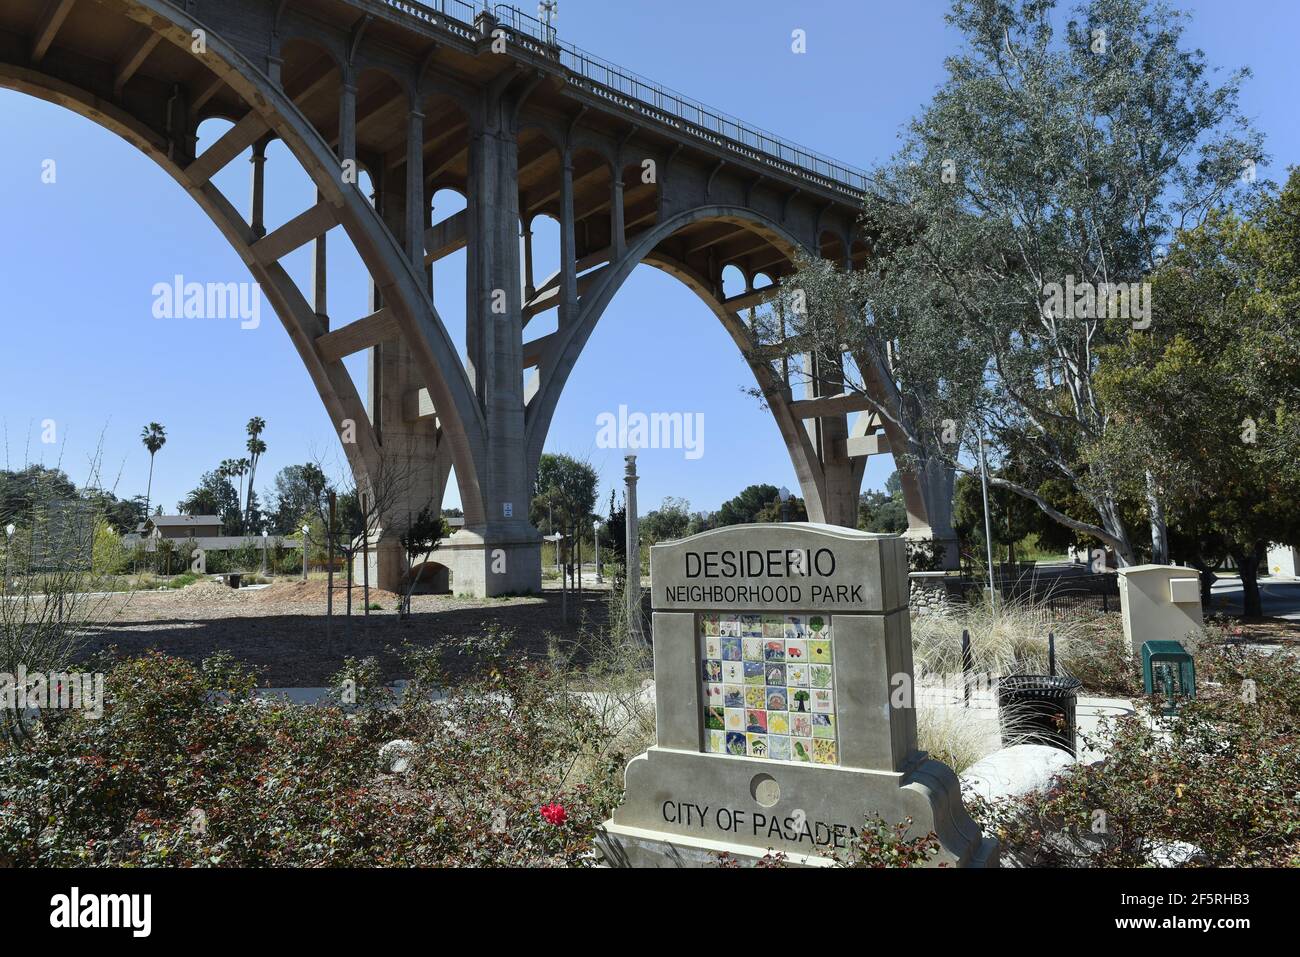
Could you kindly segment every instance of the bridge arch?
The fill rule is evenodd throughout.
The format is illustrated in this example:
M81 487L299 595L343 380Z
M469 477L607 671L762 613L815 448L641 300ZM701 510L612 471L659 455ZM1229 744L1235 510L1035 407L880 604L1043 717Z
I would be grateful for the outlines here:
M626 251L579 301L577 320L568 328L560 327L557 340L539 370L536 390L526 408L526 435L530 474L535 473L560 395L600 317L636 266L644 262L673 276L694 292L713 312L743 354L772 413L788 450L812 520L854 525L845 519L846 502L832 502L835 491L806 427L792 407L789 388L762 353L737 310L728 306L721 290L721 265L714 275L706 275L671 254L663 244L689 226L706 222L727 222L739 225L766 239L792 263L799 252L812 253L808 246L778 221L750 207L705 204L677 214L632 238ZM856 516L857 484L852 489L852 512ZM851 473L860 485L862 471L860 467ZM770 278L773 271L770 265L762 273Z
M342 181L336 154L285 93L217 34L163 0L113 0L100 6L150 33L145 55L159 42L171 43L190 54L194 33L202 29L207 50L194 56L211 75L210 88L223 83L236 93L248 111L228 118L234 125L197 157L193 155L193 135L199 121L225 115L216 107L193 117L171 114L148 122L122 105L123 100L61 77L41 63L34 65L0 62L0 86L62 106L113 132L149 157L175 180L204 211L247 266L286 329L337 429L350 420L355 441L342 444L359 488L364 488L382 474L385 448L336 349L324 349L320 342L331 331L278 260L336 225L341 225L379 290L398 335L414 354L437 412L448 467L455 463L466 517L483 514L484 506L477 478L485 443L482 413L458 357L413 264L360 190ZM318 190L319 203L268 236L260 236L213 183L212 176L254 143L274 138L282 141Z

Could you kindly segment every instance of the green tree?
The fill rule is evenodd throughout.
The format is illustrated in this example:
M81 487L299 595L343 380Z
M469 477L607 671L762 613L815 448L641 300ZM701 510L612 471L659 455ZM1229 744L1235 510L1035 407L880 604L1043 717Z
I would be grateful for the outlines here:
M252 417L247 424L246 429L248 436L246 447L249 453L248 466L248 488L245 509L244 527L246 531L252 527L252 514L254 496L253 492L257 465L261 456L267 449L266 443L260 437L266 426L265 420L260 417Z
M686 499L667 496L659 508L640 518L639 527L642 537L650 544L685 537L691 522L690 504Z
M165 427L158 423L152 422L143 428L140 436L142 443L149 453L150 457L150 463L145 500L145 511L147 515L151 492L152 475L154 464L154 460L157 453L166 443Z
M301 517L308 514L316 515L322 512L329 483L324 471L315 462L283 467L275 476L271 504L270 527L275 534L290 535L301 531Z
M780 494L778 488L769 484L755 484L745 488L735 497L723 503L714 516L715 526L725 526L755 522L759 513Z
M1097 385L1117 422L1095 453L1127 465L1127 474L1149 476L1168 508L1189 562L1203 568L1212 565L1220 548L1232 556L1241 574L1246 615L1261 615L1257 573L1270 541L1300 543L1300 465L1278 462L1274 451L1285 444L1300 390L1300 320L1284 296L1297 279L1279 274L1274 264L1296 262L1280 251L1298 238L1293 213L1300 204L1300 175L1294 172L1280 196L1265 195L1245 217L1230 209L1214 212L1196 228L1181 232L1155 278L1156 310L1151 327L1103 350Z
M222 476L219 470L213 470L203 474L198 485L185 496L177 505L178 511L188 515L213 515L222 517L223 525L230 519L238 520L240 513L239 501L235 489L228 479Z
M823 263L782 284L807 293L807 310L794 330L803 352L811 346L822 367L840 369L847 351L860 378L846 387L886 398L873 408L895 432L890 445L925 469L935 457L969 474L976 435L1013 436L1018 454L1050 471L1089 503L1087 522L1063 512L1037 491L1000 473L989 480L1030 500L1055 521L1112 545L1121 563L1133 563L1139 551L1120 502L1128 480L1121 464L1095 454L1115 420L1094 385L1098 349L1150 318L1145 282L1172 230L1201 221L1208 211L1246 188L1242 165L1263 160L1261 142L1237 109L1242 72L1212 85L1203 54L1184 43L1184 16L1153 0L1092 0L1080 4L1062 28L1055 0L955 0L947 21L964 36L964 48L947 60L948 77L932 101L910 125L902 151L875 176L863 219L874 250L864 269L837 274ZM1144 487L1157 555L1163 550L1164 521L1154 481Z

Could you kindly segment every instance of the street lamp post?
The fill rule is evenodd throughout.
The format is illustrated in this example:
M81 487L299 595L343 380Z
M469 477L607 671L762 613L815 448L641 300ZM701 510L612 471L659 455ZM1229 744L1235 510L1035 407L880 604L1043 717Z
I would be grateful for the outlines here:
M267 544L268 534L265 528L262 531L262 562L261 573L262 577L266 577L268 573L267 560Z
M15 525L11 523L6 525L5 532L7 538L5 556L4 591L7 593L9 586L9 566L10 556L12 549L12 539L16 529Z
M778 495L780 501L781 519L782 523L788 523L790 519L789 503L792 498L792 494L786 487L782 486L779 490Z
M600 524L599 520L593 520L593 535L595 547L596 581L599 583L603 582L599 548L599 530Z
M307 580L307 568L309 549L309 533L310 527L304 524L301 529L303 533L302 552L302 575L301 577L304 584Z

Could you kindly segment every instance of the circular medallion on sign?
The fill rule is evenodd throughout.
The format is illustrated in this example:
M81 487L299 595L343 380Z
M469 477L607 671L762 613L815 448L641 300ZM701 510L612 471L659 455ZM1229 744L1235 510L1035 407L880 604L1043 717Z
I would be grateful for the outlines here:
M769 808L775 805L780 800L781 792L779 784L770 774L761 773L752 778L750 786L751 794L756 802L762 807Z

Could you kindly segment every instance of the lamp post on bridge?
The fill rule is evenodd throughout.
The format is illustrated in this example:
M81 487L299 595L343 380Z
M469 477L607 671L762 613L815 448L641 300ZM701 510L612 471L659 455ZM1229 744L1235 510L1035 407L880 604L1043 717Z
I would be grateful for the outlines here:
M599 535L600 523L598 519L593 521L593 534L595 549L596 583L603 583L600 557L599 544Z
M309 549L309 533L310 527L304 524L301 528L303 533L302 552L302 574L301 579L304 584L307 580L307 568Z

